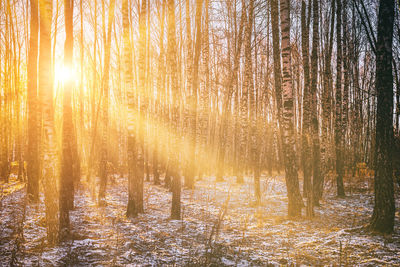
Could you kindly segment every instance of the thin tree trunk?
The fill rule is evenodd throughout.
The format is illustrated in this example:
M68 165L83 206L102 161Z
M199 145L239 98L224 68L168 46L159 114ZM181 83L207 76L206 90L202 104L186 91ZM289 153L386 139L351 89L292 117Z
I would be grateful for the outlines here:
M179 151L180 137L178 136L179 114L180 107L178 98L179 94L179 89L177 64L176 37L175 14L175 0L168 0L168 46L167 50L168 58L167 66L169 67L169 71L171 82L171 103L172 109L171 115L172 129L175 134L170 136L172 138L171 145L171 166L169 166L172 177L172 196L171 219L181 220L181 179L179 171Z
M201 35L202 33L201 28L202 6L203 0L196 0L196 20L195 18L196 35L194 57L192 63L192 72L193 76L191 80L192 82L191 90L191 94L189 104L191 126L190 139L189 166L187 173L188 176L186 182L186 187L193 189L194 187L194 178L196 171L196 157L195 153L196 149L197 111L198 96L199 78L199 65L202 39ZM188 59L192 61L192 58Z
M100 175L100 185L98 197L98 201L99 205L105 205L105 194L107 182L108 175L107 171L108 155L108 131L109 117L108 113L109 105L109 81L110 59L111 41L112 35L111 35L113 20L114 22L115 0L111 0L110 5L107 30L106 43L104 55L104 67L102 84L103 98L103 103L102 107L103 113L103 128L101 150Z
M345 196L343 181L344 168L343 163L343 140L342 117L342 88L341 84L342 78L342 36L341 32L342 28L341 24L342 18L342 0L337 0L337 30L337 61L336 63L337 67L336 88L336 108L335 131L336 160L336 171L337 179L336 177L337 189L337 196L341 197Z
M161 0L161 4L160 23L161 27L160 28L160 45L159 43L160 51L158 64L157 85L157 98L155 106L157 116L156 121L157 125L162 125L162 119L160 118L162 115L162 109L158 105L163 100L162 96L165 91L165 56L164 40L165 24L165 0ZM154 184L160 184L159 161L159 152L164 152L164 155L166 155L166 151L160 150L159 145L159 141L157 136L157 130L155 133L155 141L153 153L153 168ZM162 141L165 142L165 138L166 134L163 132L158 134L162 137Z
M275 91L274 89L277 114L277 121L281 126L282 118L282 79L281 60L281 56L279 30L279 19L278 0L272 0L271 3L271 16L272 36L273 42L274 76L274 83ZM278 136L277 141L278 157L280 161L284 160L282 145L283 128L279 126L279 131L277 135ZM282 165L276 167L280 169Z
M310 146L311 136L311 104L310 83L309 40L309 25L307 21L306 11L307 7L305 0L303 0L301 9L302 14L301 17L302 39L302 56L303 60L304 80L303 100L302 133L302 152L301 157L303 173L303 196L307 198L307 211L309 210L310 202L312 206L312 202L309 195L311 186L311 174L312 170L311 165L311 150ZM309 6L312 4L309 0ZM308 14L309 18L312 14Z
M320 187L321 180L320 163L320 150L319 127L317 101L318 68L318 61L319 39L319 9L318 0L313 0L313 33L312 44L311 67L311 85L310 90L312 103L311 104L311 125L312 143L313 141L312 150L312 163L313 161L312 170L313 175L312 186L312 192L309 197L312 198L311 207L314 203L319 206L319 201L318 197L319 195L318 191ZM309 216L313 216L313 208L307 212Z
M30 34L28 58L28 113L28 143L27 172L28 180L27 191L29 200L35 202L39 202L39 180L40 174L39 163L39 143L40 139L39 134L38 109L37 111L38 103L37 74L38 72L37 68L38 52L38 23L39 19L38 8L38 4L37 0L30 0L31 13L30 26Z
M243 93L243 96L245 96L247 92L246 101L248 95L249 105L249 111L247 114L247 100L246 103L246 108L242 107L242 112L245 111L248 116L242 115L242 118L246 117L247 122L249 129L248 136L249 146L250 164L251 170L256 170L256 163L257 153L256 149L257 143L257 116L254 80L253 76L256 69L253 69L252 54L252 32L254 20L254 0L251 0L249 4L249 12L248 19L246 27L246 31L245 52L245 78L243 88L248 91ZM254 186L256 201L258 205L261 201L260 182L260 178L258 174L254 171Z
M200 132L201 138L200 142L203 154L201 154L200 163L203 167L199 169L199 174L198 179L202 179L203 174L208 171L211 164L208 164L207 159L208 153L204 153L205 151L207 152L211 151L205 148L210 147L210 139L208 138L210 125L209 121L210 121L211 110L210 101L210 94L211 90L210 86L210 63L209 30L209 0L205 0L205 15L204 30L202 35L204 44L202 53L203 57L203 64L204 74L203 74L205 81L203 88L201 88L200 99Z
M139 147L137 157L137 161L136 199L137 211L140 213L144 212L143 201L143 187L145 166L144 162L145 158L145 142L146 116L148 105L148 97L146 85L146 44L147 40L146 27L146 15L148 11L147 6L147 0L143 0L140 7L139 22L139 54L138 58L139 72L139 85L140 107L139 113L140 115L140 119L138 122L139 129L138 130L138 145Z
M248 163L251 163L251 159L248 161L247 152L247 144L250 143L250 147L251 149L252 140L249 140L249 117L248 113L249 95L253 89L253 85L251 53L252 17L254 6L254 1L250 0L248 9L250 14L246 18L246 24L244 36L245 53L244 74L244 79L243 83L242 92L239 105L240 109L239 115L240 115L240 160L241 163L240 174L238 177L238 183L244 183L243 174L246 172Z
M186 32L186 39L184 47L186 51L186 88L185 96L187 100L188 104L184 105L183 110L184 114L183 119L183 127L186 128L190 131L194 130L191 128L193 121L191 117L193 113L191 110L193 103L192 104L193 76L193 55L192 34L190 7L190 0L185 0L185 16L186 26L185 24ZM193 178L191 178L191 172L192 162L191 155L192 149L189 147L188 151L184 151L185 164L184 175L184 186L191 189L194 185L194 181L188 181ZM193 144L190 143L192 140L191 136L192 132L189 133L191 134L183 136L191 147Z

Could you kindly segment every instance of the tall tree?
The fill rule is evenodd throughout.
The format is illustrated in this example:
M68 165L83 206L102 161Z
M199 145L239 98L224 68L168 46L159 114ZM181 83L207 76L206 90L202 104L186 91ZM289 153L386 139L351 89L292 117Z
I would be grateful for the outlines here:
M244 74L245 78L243 86L243 95L242 99L246 101L241 101L242 119L246 120L247 124L249 148L250 161L250 166L252 170L256 170L256 161L257 155L256 149L257 143L256 136L257 138L256 106L255 91L253 74L252 47L252 40L254 16L254 0L249 1L248 16L248 20L246 25L245 38L245 67ZM257 203L260 203L261 199L260 184L260 178L255 171L254 176L254 185L256 200ZM241 133L246 136L246 129L242 128L243 132ZM249 104L249 108L247 107L247 103Z
M38 0L30 0L30 9L31 13L30 22L30 35L28 55L28 92L28 142L27 173L28 179L27 192L30 200L36 203L39 199L39 178L40 174L39 161L39 136L38 101L37 76L38 44L38 25L39 19Z
M350 59L349 46L349 39L347 15L348 15L348 0L343 0L342 5L342 57L342 61L343 71L343 76L342 99L341 125L342 137L342 144L341 142L342 150L343 166L344 168L348 166L348 161L344 160L350 156L348 152L349 152L348 142L344 141L348 139L349 133L348 125L349 101L349 91L350 75L351 71L349 63Z
M253 23L252 17L254 6L254 2L255 1L251 0L247 9L249 10L249 15L245 17L247 18L244 35L245 63L245 69L243 85L240 100L239 107L240 135L240 142L239 146L240 150L240 156L241 168L239 171L241 172L238 181L239 183L243 183L243 172L246 171L247 163L251 163L251 160L248 160L247 153L247 143L251 143L251 140L249 138L249 108L248 110L249 102L249 93L252 92L253 86L252 59L251 54L252 21Z
M393 162L392 151L394 137L393 134L393 80L392 65L393 57L392 53L393 39L394 11L394 0L381 0L379 6L376 51L376 70L375 87L377 94L376 142L375 149L376 156L374 189L375 203L370 228L374 231L382 233L392 233L394 228L395 207L393 179Z
M184 110L185 114L183 118L183 123L187 126L188 130L192 131L191 125L193 124L193 120L191 117L193 113L191 109L193 108L192 97L193 83L192 85L193 77L193 47L192 34L191 19L190 4L191 0L185 0L185 18L186 26L185 24L186 32L186 39L184 48L186 53L186 86L185 95L188 103L184 106ZM191 175L192 162L191 155L192 150L191 146L192 136L191 137L192 132L188 136L184 135L189 145L188 151L184 151L186 160L185 161L184 186L191 189L194 185Z
M114 20L115 12L115 0L110 0L110 7L108 15L108 20L106 40L104 52L104 66L102 83L103 103L102 107L103 113L103 128L101 149L100 176L100 186L98 196L98 203L101 205L105 204L104 201L107 182L107 178L108 174L107 170L108 156L108 144L107 140L108 136L109 112L109 81L110 61L110 57L112 33L112 27Z
M147 39L146 26L146 16L148 11L147 6L147 0L143 0L140 7L139 20L139 49L138 53L139 81L139 86L140 108L139 112L140 114L140 118L138 122L139 129L138 133L139 141L139 147L137 157L137 161L136 200L137 210L140 214L144 211L143 202L143 186L145 165L144 163L145 151L146 115L148 107L149 90L146 87L146 72L148 71L146 67L146 45Z
M312 201L310 196L311 188L311 174L312 170L311 165L311 150L310 146L311 136L311 104L310 81L310 69L309 46L309 20L306 15L307 5L305 0L303 0L301 10L301 30L302 52L304 79L303 102L302 130L302 147L301 145L302 151L301 157L303 173L303 196L307 197L307 211L308 213L311 207L312 211ZM311 2L309 0L309 7L311 6ZM310 18L311 14L308 14L308 18Z
M195 25L196 29L195 46L194 57L189 59L192 63L192 76L191 82L192 82L189 102L190 120L190 124L191 124L189 148L190 148L189 155L189 166L187 172L186 187L194 189L194 179L196 167L196 157L195 153L196 149L196 143L197 115L197 109L199 85L199 65L201 49L202 39L201 23L202 11L202 6L203 0L196 0L196 6Z
M102 93L99 100L96 99L97 87L97 36L97 13L98 15L97 8L97 0L94 0L94 14L93 18L94 22L93 24L94 32L93 30L94 35L93 46L93 51L92 76L91 105L91 130L92 138L88 158L87 180L90 185L92 199L95 199L95 180L91 174L94 169L93 165L94 161L94 151L96 142L97 130L97 124L101 101ZM98 103L97 112L96 109L96 103Z
M74 189L73 179L74 175L73 168L73 156L72 145L74 141L73 138L73 129L71 97L73 87L73 83L72 79L67 79L64 84L63 97L63 118L62 141L62 155L61 170L60 185L59 208L60 213L59 218L59 236L61 240L68 235L70 222L69 217L69 210L73 207ZM73 16L74 0L64 0L64 6L65 28L66 36L64 50L64 66L72 71L73 45Z
M129 7L128 0L123 0L122 5L123 32L124 50L124 60L125 58L124 66L125 72L124 80L127 97L128 105L127 103L128 113L127 112L128 120L128 143L127 147L128 161L128 194L127 217L133 217L137 215L137 211L135 201L135 189L136 169L135 167L137 162L136 159L136 150L135 127L135 99L133 85L132 53L132 47L131 43L130 34Z
M178 125L179 125L179 102L178 98L179 94L179 89L177 63L176 27L175 22L175 4L174 0L168 0L168 42L167 53L168 55L167 60L168 60L167 64L169 72L171 89L171 119L172 125L171 129L174 134L171 136L172 140L171 166L172 182L172 195L171 218L174 219L181 219L181 178L179 172L179 145L180 141Z
M202 34L203 44L202 56L204 73L203 76L205 81L204 86L200 88L200 104L199 113L200 135L200 151L205 152L209 138L208 137L209 124L210 114L210 90L211 92L210 83L210 58L209 35L209 20L209 0L205 0L204 30ZM199 168L199 179L201 179L206 170L205 171L206 165L207 157L207 153L201 153L200 156L200 164L205 167Z
M5 127L10 124L11 104L11 73L9 73L11 68L11 58L10 29L12 24L10 6L10 1L7 1L2 5L4 10L1 11L5 14L4 18L5 29L3 33L5 42L4 48L4 76L3 85L4 99L2 102L3 124L1 146L0 157L0 175L2 179L6 182L8 182L10 171L10 157L9 148L11 129L13 127Z
M344 171L343 148L343 140L342 117L342 58L342 24L341 26L342 18L342 0L336 0L337 6L337 12L336 16L337 20L336 28L337 40L337 59L336 64L337 68L336 77L336 98L335 109L336 113L335 122L335 142L336 164L336 170L337 196L341 197L345 196L343 180Z
M280 40L279 29L279 17L278 0L271 0L270 4L271 6L271 23L272 31L273 53L274 75L274 89L277 111L278 122L281 123L282 119L281 117L282 111L282 81L281 58ZM280 138L283 134L282 127L280 127Z
M157 88L157 95L158 97L156 101L155 107L157 115L156 121L160 126L162 122L160 116L162 112L162 108L157 106L162 100L162 96L165 91L165 78L166 74L165 67L165 49L164 44L165 22L166 4L165 0L161 0L161 10L159 20L160 18L160 42L159 46L160 48L158 65ZM159 152L161 152L159 145L159 138L155 137L155 141L153 155L153 166L154 184L159 184L160 182L159 178L160 174L159 169ZM159 136L163 137L165 136L165 132L161 132Z
M333 88L331 63L333 46L335 21L335 9L336 5L335 0L331 0L331 9L330 30L327 31L326 36L327 43L326 45L324 59L323 85L322 100L322 111L321 138L322 142L321 151L321 181L320 186L318 189L318 200L322 197L324 180L324 176L328 173L329 155L330 142L331 122L331 105Z
M80 22L80 35L79 39L80 57L79 55L80 63L79 62L81 75L80 76L79 87L75 90L78 91L77 95L79 99L79 111L78 122L75 127L77 130L73 131L74 135L73 153L74 164L73 162L74 180L74 184L79 182L81 177L81 165L84 161L87 148L86 136L85 125L85 93L84 74L85 70L84 57L84 26L83 19L84 21L83 4L83 0L79 0ZM78 149L78 139L79 141L79 145L82 149Z
M282 131L282 141L285 166L285 177L288 195L288 213L289 217L294 217L301 216L301 210L303 205L300 193L297 169L296 154L295 149L294 126L293 118L294 108L293 93L291 73L291 57L290 34L290 0L281 0L280 3L281 32L282 68L282 119L281 123ZM277 5L276 1L272 1L273 5Z
M319 5L317 0L313 0L313 31L312 44L311 67L311 85L310 89L311 97L311 123L312 143L312 160L313 164L312 167L313 179L312 183L313 193L309 197L313 198L313 204L318 204L319 202L318 198L319 194L318 191L320 187L321 180L320 165L320 148L319 129L318 108L317 95L318 73L318 61L319 39ZM309 211L309 215L312 216L314 211Z
M48 242L53 245L58 240L58 210L56 180L57 161L56 152L56 147L54 125L53 89L52 80L48 76L51 72L51 42L52 8L52 0L39 0L40 20L39 19L40 34L39 63L39 69L38 73L39 79L39 90L42 110L43 132L43 163L42 174L44 186L46 213L47 234Z

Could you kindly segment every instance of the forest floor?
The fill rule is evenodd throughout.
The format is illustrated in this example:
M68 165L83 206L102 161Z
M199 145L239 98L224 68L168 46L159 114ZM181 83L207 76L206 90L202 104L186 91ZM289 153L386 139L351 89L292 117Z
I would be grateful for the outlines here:
M234 178L216 184L214 176L197 182L195 190L182 190L182 208L183 220L169 220L171 193L163 187L145 183L145 213L131 220L125 217L127 197L127 178L120 178L108 187L105 207L98 207L91 197L89 191L82 186L76 191L75 208L71 213L71 224L74 240L64 242L55 247L47 247L46 240L45 217L43 204L25 206L25 189L23 185L13 180L8 184L1 185L0 220L0 266L138 266L182 265L199 266L235 266L316 265L349 265L372 266L383 265L400 266L400 214L396 212L395 233L385 237L373 235L360 230L360 226L365 225L371 215L373 206L373 192L354 193L342 199L334 197L331 186L321 203L321 207L315 208L315 217L311 220L303 218L294 220L287 220L287 202L285 185L283 176L268 177L262 176L262 205L256 206L254 202L252 179L248 178L243 186L236 184ZM396 203L397 211L400 203L397 197Z

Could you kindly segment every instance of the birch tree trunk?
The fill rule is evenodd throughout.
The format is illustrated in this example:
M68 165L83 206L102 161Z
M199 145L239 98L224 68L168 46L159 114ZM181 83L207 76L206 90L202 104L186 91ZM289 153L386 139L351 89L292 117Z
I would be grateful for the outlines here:
M57 157L54 126L53 88L52 81L48 76L52 72L51 61L51 40L52 4L52 0L39 0L40 19L39 23L40 31L39 69L39 82L40 98L42 110L43 130L42 147L43 145L43 163L42 174L44 189L46 212L46 220L47 236L49 244L53 245L57 242L58 236L58 197L56 184L57 166Z
M301 210L303 205L300 193L299 186L296 157L294 131L294 121L293 123L294 106L291 73L290 69L291 65L290 29L290 0L280 0L281 22L281 30L282 68L282 119L281 124L283 136L282 137L283 150L285 165L285 177L288 195L288 213L289 217L296 217L301 216Z
M312 103L311 104L311 123L312 143L313 141L312 150L312 163L313 161L312 170L313 177L312 184L312 192L309 197L312 198L311 208L313 204L319 205L318 195L319 195L318 191L320 187L321 180L320 165L320 157L321 155L320 150L319 127L317 94L318 74L318 61L319 39L319 5L317 0L313 0L313 33L312 44L311 67L311 86L310 90ZM309 210L309 216L313 216L313 209Z
M311 122L311 105L310 82L310 69L309 46L309 25L307 21L307 14L306 16L307 5L305 0L303 0L301 10L302 13L301 18L301 26L302 32L301 36L302 44L302 53L303 63L304 79L303 102L302 130L302 152L301 157L303 173L303 196L307 198L307 212L310 205L311 201L309 193L311 192L311 174L312 170L311 165L311 150L310 146L311 138L310 126ZM312 14L308 14L309 18ZM310 0L308 4L311 5Z

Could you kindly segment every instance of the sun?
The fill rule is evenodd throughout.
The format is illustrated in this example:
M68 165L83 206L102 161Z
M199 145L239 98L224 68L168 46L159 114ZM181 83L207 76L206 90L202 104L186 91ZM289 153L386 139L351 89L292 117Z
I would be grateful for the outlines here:
M63 84L69 81L74 80L75 76L75 74L74 70L70 67L63 64L61 65L56 65L54 74L55 82L58 83Z

